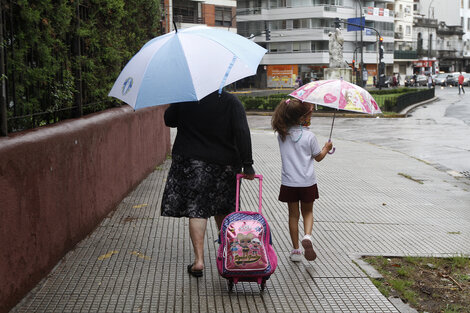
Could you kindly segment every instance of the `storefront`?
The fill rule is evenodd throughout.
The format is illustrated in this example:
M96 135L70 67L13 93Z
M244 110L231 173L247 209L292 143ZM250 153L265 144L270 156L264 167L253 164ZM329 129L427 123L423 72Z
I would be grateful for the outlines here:
M432 74L439 73L439 62L436 60L418 60L413 62L413 73L425 75L426 74Z

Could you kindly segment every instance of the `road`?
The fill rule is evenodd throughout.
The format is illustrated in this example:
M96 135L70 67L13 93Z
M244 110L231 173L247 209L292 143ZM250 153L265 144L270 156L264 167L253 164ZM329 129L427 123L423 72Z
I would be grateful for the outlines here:
M337 153L341 148L341 140L358 141L368 143L397 151L413 157L429 164L454 176L460 176L470 178L470 87L467 95L458 95L458 89L450 87L442 88L437 87L436 92L437 100L416 108L405 118L336 118L332 139L337 149ZM328 137L332 121L331 117L313 117L311 129L320 137ZM266 130L270 129L270 117L262 116L249 116L248 120L251 128Z

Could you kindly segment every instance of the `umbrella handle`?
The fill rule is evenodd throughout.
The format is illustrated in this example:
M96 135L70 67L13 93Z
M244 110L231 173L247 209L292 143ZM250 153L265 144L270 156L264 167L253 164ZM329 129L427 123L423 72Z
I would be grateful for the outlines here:
M333 146L332 150L328 151L328 154L333 154L335 152L336 148L334 147ZM331 139L329 139L328 142L331 142Z

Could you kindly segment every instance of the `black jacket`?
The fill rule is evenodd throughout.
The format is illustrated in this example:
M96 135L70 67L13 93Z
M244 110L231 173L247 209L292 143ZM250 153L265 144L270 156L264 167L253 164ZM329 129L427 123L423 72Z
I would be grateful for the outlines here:
M172 152L174 154L208 162L224 165L243 166L245 174L254 174L250 133L244 109L237 97L224 91L220 96L217 91L196 102L172 103L165 112L164 119L167 126L177 128L177 133Z

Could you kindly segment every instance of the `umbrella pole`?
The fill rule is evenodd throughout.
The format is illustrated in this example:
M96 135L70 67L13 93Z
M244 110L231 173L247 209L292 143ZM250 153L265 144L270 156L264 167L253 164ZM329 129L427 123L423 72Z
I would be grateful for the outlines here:
M330 131L329 138L328 142L331 142L332 131L333 129L335 118L336 111L334 111L334 113L331 127ZM333 154L335 151L335 147L333 147L331 151L328 152L328 154Z
M334 113L331 127L329 137L329 141L331 141L332 132L334 124L336 111L334 111Z

